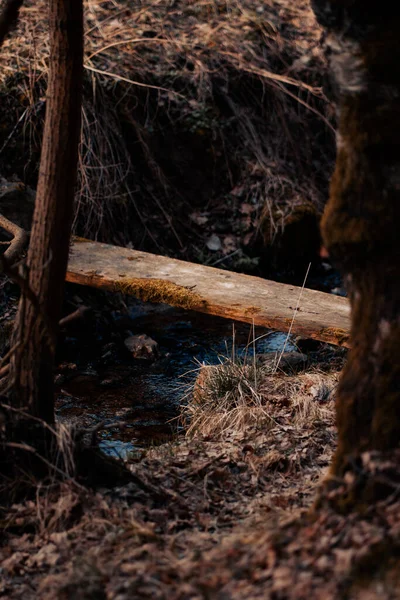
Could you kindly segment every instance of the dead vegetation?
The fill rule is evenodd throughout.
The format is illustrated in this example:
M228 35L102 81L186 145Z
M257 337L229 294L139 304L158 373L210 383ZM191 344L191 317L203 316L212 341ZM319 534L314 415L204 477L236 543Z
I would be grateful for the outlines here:
M390 600L399 596L398 543L399 501L380 502L362 516L343 515L326 508L311 515L300 508L308 502L317 482L315 465L321 466L329 457L329 447L323 455L324 437L319 438L320 453L310 453L304 436L295 439L301 452L298 460L289 452L272 460L273 451L263 453L265 438L260 437L247 444L240 440L232 440L219 447L206 442L185 444L170 454L154 454L131 468L151 481L155 491L173 483L169 500L162 505L151 495L140 495L132 485L101 494L77 493L65 485L54 498L50 490L42 490L32 503L14 506L7 523L5 543L0 550L2 573L0 592L9 599L106 598L122 600L134 598L185 600L189 598L246 599L282 598L296 600L307 597L316 600L341 598ZM273 489L277 481L287 483L277 494Z
M183 252L186 257L206 261L210 255L204 245L205 227L198 218L187 220L187 211L198 211L207 222L206 231L221 232L221 220L232 239L221 258L237 250L234 260L243 265L243 254L253 239L263 210L267 237L273 241L282 232L288 215L298 206L311 205L317 216L323 205L333 156L332 109L322 90L326 83L325 66L318 44L320 33L307 2L297 2L295 6L282 0L202 2L160 0L132 5L124 0L100 2L91 0L86 3L86 77L80 159L80 172L75 231L82 235L170 253ZM38 154L44 113L48 55L44 1L28 1L22 8L19 28L14 36L5 42L2 55L1 92L4 109L0 123L5 138L0 151L0 167L5 175L16 173L25 181L35 186Z
M336 483L338 487L321 495L319 508L309 509L330 462L335 443L331 386L337 374L328 372L301 371L299 385L295 389L291 375L275 373L275 384L267 383L270 396L268 410L274 424L266 430L250 425L245 429L201 436L151 449L130 459L129 468L136 481L94 493L77 486L71 481L57 486L39 487L35 499L14 505L5 513L0 513L0 525L3 535L0 556L2 574L0 593L9 599L104 598L123 600L130 598L152 598L179 600L190 598L252 599L277 598L288 599L381 598L388 600L398 597L398 538L399 518L397 485L390 475L396 457L381 458L365 453L357 478ZM361 515L345 515L329 508L334 496L346 498L353 487L375 482L393 485L393 493L387 500L365 507Z
M297 372L306 366L307 357L298 353L286 353L281 355L260 356L250 359L235 356L229 357L221 357L219 365L200 365L193 389L189 389L187 402L183 401L181 420L185 424L187 437L202 436L211 436L223 439L232 434L243 434L250 428L266 431L277 426L276 413L276 406L291 407L291 421L300 428L306 424L311 428L315 422L332 422L332 403L333 391L337 383L338 373L328 375L314 369L301 373Z
M178 598L201 597L204 586L219 598L221 584L216 571L207 569L207 574L195 575L196 568L203 569L211 552L235 547L238 537L261 528L265 535L283 518L310 504L321 472L329 462L335 439L332 417L332 401L326 403L325 421L293 423L293 410L289 388L288 394L275 398L268 408L273 425L266 430L249 423L246 429L212 433L150 449L130 460L129 468L134 478L133 482L95 494L75 485L73 481L62 484L60 488L39 486L36 499L13 505L0 521L5 536L0 551L0 560L4 575L0 590L11 598L90 597L97 590L98 597L122 598L135 597Z
M318 506L311 507L330 463L336 443L334 419L334 390L344 350L321 346L318 370L305 366L304 355L289 355L229 360L214 368L202 367L195 391L196 406L213 403L213 420L184 439L133 454L127 464L133 479L95 491L79 485L69 429L60 429L59 450L71 459L63 468L68 477L40 484L35 497L0 508L0 566L1 570L0 594L10 599L103 598L122 600L133 598L153 598L179 600L190 598L252 599L277 598L288 599L381 598L389 600L398 596L398 484L393 478L394 457L380 458L366 452L355 477L335 482L336 487L320 493ZM393 492L386 501L363 507L360 517L332 509L331 504L347 498L362 485L380 485L392 486ZM257 401L264 411L264 423L249 419L233 420L229 408L243 409ZM95 475L98 467L92 463L89 469ZM221 428L219 413L226 419Z

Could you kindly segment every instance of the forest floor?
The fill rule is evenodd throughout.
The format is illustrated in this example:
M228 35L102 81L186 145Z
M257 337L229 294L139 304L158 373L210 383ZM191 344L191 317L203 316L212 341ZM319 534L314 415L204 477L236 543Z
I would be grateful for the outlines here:
M399 578L396 561L399 551L400 512L396 494L389 500L366 507L363 514L341 514L329 507L329 491L320 506L315 505L322 479L326 478L336 441L334 422L334 393L343 356L329 354L329 364L321 362L319 369L306 369L296 374L277 373L265 379L264 407L270 425L260 428L248 423L239 430L228 426L218 435L197 435L191 439L183 438L147 450L126 461L132 480L116 487L88 490L72 477L60 484L38 486L35 498L14 505L1 516L2 542L0 549L0 597L14 599L172 599L270 599L399 598ZM373 457L368 456L364 466L375 470ZM341 493L346 494L346 485L351 487L352 481L343 483Z
M126 462L134 477L133 481L117 488L88 491L72 479L61 485L39 487L35 499L11 507L3 517L2 526L5 536L0 550L2 579L0 597L16 598L152 598L263 597L268 579L271 590L279 590L278 575L271 570L277 559L273 557L275 550L255 552L256 546L281 524L296 517L311 506L319 483L329 464L335 444L333 400L339 367L343 360L341 351L330 351L328 363L297 373L278 372L265 377L259 388L263 393L264 423L255 425L249 418L240 428L229 423L217 434L182 437L163 445L145 450Z
M87 3L84 114L75 232L88 237L230 269L302 281L309 262L318 261L318 220L323 208L334 157L334 112L318 26L306 0L214 1L168 0L134 3L126 0ZM127 463L131 482L92 490L74 478L73 463L62 481L38 485L35 497L0 509L0 597L14 599L222 599L399 599L400 515L397 486L387 501L364 507L360 514L342 514L329 507L336 492L325 491L318 506L314 504L335 449L334 390L343 361L341 354L325 346L319 361L297 373L269 373L261 383L261 404L246 412L240 428L230 427L225 414L215 413L217 425L224 416L225 427L174 440L132 455ZM28 229L36 182L44 113L48 49L44 0L25 1L18 30L2 48L0 132L1 211ZM360 480L337 482L344 497L371 472L381 473L370 454L359 467ZM4 293L15 305L3 310L2 323L13 317L18 293L12 285ZM338 284L324 279L322 287L328 290ZM390 482L390 462L381 480ZM6 351L7 334L0 341Z

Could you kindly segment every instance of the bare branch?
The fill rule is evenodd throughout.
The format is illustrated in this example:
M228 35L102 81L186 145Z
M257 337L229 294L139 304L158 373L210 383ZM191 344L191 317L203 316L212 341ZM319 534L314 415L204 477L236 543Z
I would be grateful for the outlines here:
M70 323L79 319L83 318L86 313L91 310L90 307L84 306L79 306L75 311L64 317L59 321L59 328L64 327Z
M9 265L13 263L22 251L27 243L28 239L28 236L24 229L23 229L0 214L0 227L1 227L13 236L13 240L11 242L9 247L3 255Z
M2 367L0 369L0 381L1 383L1 379L7 375L8 375L10 367L9 362Z

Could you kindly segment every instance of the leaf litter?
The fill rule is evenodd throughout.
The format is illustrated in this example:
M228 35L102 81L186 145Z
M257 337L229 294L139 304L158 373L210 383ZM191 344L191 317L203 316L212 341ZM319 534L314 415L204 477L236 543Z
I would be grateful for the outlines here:
M400 515L397 488L390 498L367 507L360 513L341 514L334 508L334 495L349 493L358 482L350 478L333 491L321 492L321 482L326 476L336 441L333 393L327 395L326 388L335 389L338 371L313 372L309 370L295 375L277 375L282 378L299 377L305 383L297 388L294 396L277 393L267 404L276 426L265 429L250 426L239 431L227 430L215 435L197 435L147 450L128 461L135 480L121 487L86 492L70 483L39 490L36 500L12 506L2 518L3 537L0 552L1 575L0 595L7 598L114 598L120 600L135 598L177 599L208 598L234 599L289 598L396 598L399 584L397 557L399 552ZM364 471L389 480L395 456L382 463L370 454L363 457ZM297 419L301 395L324 408L322 412L309 411Z

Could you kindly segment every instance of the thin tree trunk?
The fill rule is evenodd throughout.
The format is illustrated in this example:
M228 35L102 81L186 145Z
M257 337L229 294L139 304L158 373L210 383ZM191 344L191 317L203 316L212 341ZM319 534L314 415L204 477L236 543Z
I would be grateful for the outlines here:
M81 97L83 62L83 17L82 0L49 0L50 18L50 60L45 123L35 209L27 260L27 273L29 284L40 304L40 313L27 297L22 296L17 317L14 339L21 342L10 365L13 384L13 401L15 406L27 408L30 413L50 423L54 421L53 376L55 342L61 310L72 220L74 191L76 179L78 148L81 118Z
M400 12L396 4L386 0L379 2L368 0L312 0L312 5L319 21L326 29L325 42L339 97L339 125L336 168L331 184L330 198L322 222L322 230L325 246L344 274L352 309L351 351L339 385L337 400L338 447L332 467L332 475L341 477L354 463L356 456L367 450L391 450L400 447L400 133Z
M0 47L2 46L5 39L13 27L17 24L19 15L19 11L22 5L23 0L5 0L0 16Z

